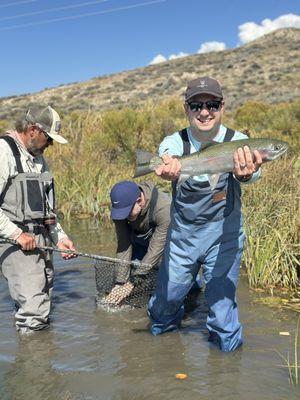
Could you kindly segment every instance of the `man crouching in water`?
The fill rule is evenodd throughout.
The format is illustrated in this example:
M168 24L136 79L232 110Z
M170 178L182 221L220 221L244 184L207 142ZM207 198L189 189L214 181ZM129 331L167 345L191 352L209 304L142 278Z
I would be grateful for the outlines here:
M147 274L151 269L157 267L161 259L165 244L167 231L170 221L170 207L171 199L167 194L159 190L151 182L144 182L137 184L130 181L121 181L113 186L110 193L111 203L111 218L114 222L117 239L117 258L127 261L139 261L143 264L143 274ZM121 303L132 292L134 285L129 281L131 269L129 263L127 267L122 264L117 273L115 285L112 290L105 299L106 303L117 305ZM149 265L148 269L145 265Z
M10 294L14 301L17 309L15 316L16 329L21 333L28 333L45 329L49 327L49 317L51 302L51 295L53 284L53 267L50 255L36 248L38 246L44 246L50 239L59 249L75 251L74 245L56 221L54 211L54 190L53 179L44 160L43 154L46 148L53 144L53 140L64 145L68 141L59 134L60 126L60 118L55 110L49 106L42 109L38 108L29 110L23 118L16 123L16 130L6 132L0 139L0 237L15 240L18 244L0 244L0 264L2 264L2 272L8 283ZM61 253L65 260L76 256L72 254Z

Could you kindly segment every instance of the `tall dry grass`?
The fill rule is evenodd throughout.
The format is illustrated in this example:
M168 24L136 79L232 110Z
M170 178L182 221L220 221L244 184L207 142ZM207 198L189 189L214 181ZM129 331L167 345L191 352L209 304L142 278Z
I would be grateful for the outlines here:
M247 269L250 286L255 287L261 286L271 290L276 287L291 287L296 289L299 283L298 279L299 271L299 229L300 225L299 212L299 172L295 167L296 157L289 158L287 157L263 168L263 175L260 181L255 184L245 187L243 195L243 207L245 219L244 227L246 234L246 244L244 254L244 263Z
M244 226L246 234L246 244L244 253L243 262L246 267L250 286L254 288L261 287L273 293L273 289L277 287L285 287L293 289L299 288L300 266L300 209L299 205L300 195L300 160L299 156L300 144L300 101L296 101L286 104L270 105L252 102L247 103L238 109L231 117L236 128L249 131L252 137L272 137L287 141L291 147L284 158L273 163L267 164L262 167L262 178L255 185L244 185L243 196L243 210L245 218Z

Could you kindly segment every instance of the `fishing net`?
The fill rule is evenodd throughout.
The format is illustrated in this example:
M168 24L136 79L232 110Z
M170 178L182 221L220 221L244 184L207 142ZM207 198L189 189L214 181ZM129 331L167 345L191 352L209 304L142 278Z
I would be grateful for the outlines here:
M140 308L146 306L150 296L153 292L155 288L158 268L153 267L150 271L144 272L138 268L128 268L128 265L123 265L119 262L105 261L100 260L95 263L95 275L97 292L96 301L98 306L106 306L113 307L128 306L136 308ZM119 279L122 274L127 278L129 274L129 278L127 282L123 284L117 284L116 277Z

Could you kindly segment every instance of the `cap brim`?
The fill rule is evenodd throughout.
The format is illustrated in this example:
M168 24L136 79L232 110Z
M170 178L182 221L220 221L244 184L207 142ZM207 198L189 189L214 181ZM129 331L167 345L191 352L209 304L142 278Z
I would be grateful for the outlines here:
M56 134L54 134L46 132L48 135L50 137L55 141L61 144L65 144L69 142L68 141L60 135Z
M111 219L114 220L121 220L126 219L129 215L132 208L132 205L130 205L130 206L122 208L117 208L111 207Z
M186 101L191 99L191 98L201 94L205 94L212 95L217 98L219 99L223 99L223 96L218 93L211 91L205 91L201 90L203 91L198 90L200 91L195 91L195 92L190 94L190 95L185 97L185 99Z

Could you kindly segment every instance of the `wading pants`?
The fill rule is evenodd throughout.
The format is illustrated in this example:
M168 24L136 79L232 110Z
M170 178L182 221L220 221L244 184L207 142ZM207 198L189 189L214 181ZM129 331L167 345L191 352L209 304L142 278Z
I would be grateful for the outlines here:
M17 330L23 333L48 328L49 324L48 318L50 311L50 300L53 284L53 266L49 256L40 251L22 251L18 246L6 244L0 246L0 264L2 264L2 272L8 283L9 291L11 296L15 303L16 307L15 322ZM46 245L42 235L36 235L36 243L41 246Z
M236 290L244 237L242 230L242 218L240 213L234 211L227 217L217 221L213 221L202 224L194 224L185 220L173 208L172 218L168 233L163 259L160 267L156 289L149 302L148 311L151 322L151 331L154 336L177 328L180 324L184 311L183 302L194 282L201 264L203 268L203 275L206 286L205 295L209 310L207 320L207 326L209 333L209 340L215 343L223 351L227 352L235 350L242 342L242 328L238 318L238 312L236 300Z

